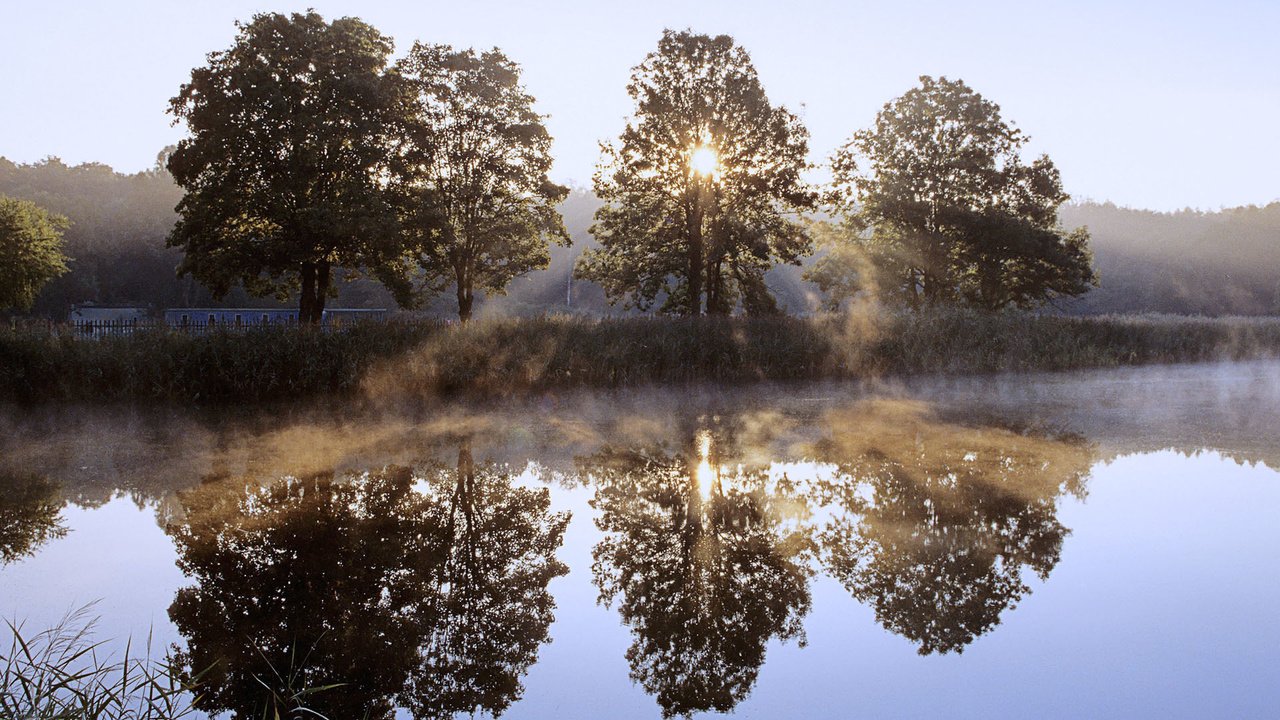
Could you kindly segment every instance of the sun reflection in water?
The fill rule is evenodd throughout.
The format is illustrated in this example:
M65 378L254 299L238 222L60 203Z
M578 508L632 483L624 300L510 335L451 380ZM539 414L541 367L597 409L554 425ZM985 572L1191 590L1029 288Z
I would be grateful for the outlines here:
M703 430L698 433L697 440L699 456L699 461L695 471L695 475L700 495L704 501L709 500L712 496L717 473L710 463L710 452L712 439L709 431Z

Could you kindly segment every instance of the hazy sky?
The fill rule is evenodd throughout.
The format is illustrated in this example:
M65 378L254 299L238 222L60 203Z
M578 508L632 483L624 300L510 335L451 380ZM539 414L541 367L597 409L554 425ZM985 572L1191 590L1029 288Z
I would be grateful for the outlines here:
M910 88L920 74L956 76L1002 107L1004 114L1032 136L1031 150L1051 155L1073 196L1155 209L1213 208L1280 200L1280 2L914 3L794 2L558 2L551 0L498 3L422 0L415 2L211 2L0 0L0 155L25 163L55 154L68 162L101 161L125 172L151 167L158 151L183 135L165 113L168 100L208 52L231 45L235 19L247 20L256 12L316 9L328 18L355 14L396 39L398 55L416 40L501 49L524 67L524 79L555 137L556 179L589 185L600 141L617 135L631 106L624 89L631 69L655 46L664 27L730 34L750 52L770 98L800 113L810 130L813 159L821 162L855 130L870 125L881 105Z

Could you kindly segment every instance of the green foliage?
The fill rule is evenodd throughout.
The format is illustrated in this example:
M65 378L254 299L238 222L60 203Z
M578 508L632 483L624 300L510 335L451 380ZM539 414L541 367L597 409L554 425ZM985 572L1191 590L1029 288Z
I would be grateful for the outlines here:
M34 203L0 195L0 310L15 308L26 310L31 308L40 289L51 280L67 272L66 257L63 252L62 231L69 225L66 217L51 214Z
M455 51L450 46L418 44L396 66L413 96L412 110L399 146L400 180L411 208L407 214L412 250L424 271L427 288L436 290L452 283L456 289L459 317L470 319L475 290L500 295L514 278L549 264L548 238L566 246L570 240L556 206L568 196L568 189L549 181L551 138L544 125L544 118L533 110L534 98L519 84L519 67L496 49L477 55L473 50Z
M210 53L207 65L196 69L171 102L170 112L191 131L191 137L180 142L168 161L168 170L187 193L177 207L181 216L168 242L186 251L180 272L191 273L220 297L238 282L254 294L273 294L282 299L300 286L300 318L318 323L334 268L389 270L400 249L397 213L381 178L388 171L389 141L403 107L400 83L385 71L393 46L390 39L356 18L342 18L328 24L314 11L302 15L260 14L239 28L235 43L228 50Z
M175 219L174 207L182 195L162 166L126 176L102 164L67 165L55 157L37 163L21 166L0 158L0 193L32 201L68 218L71 224L64 233L69 272L47 284L38 297L33 309L36 313L64 318L71 306L80 303L178 305L185 302L206 303L211 299L207 291L189 280L180 280L173 271L181 259L181 252L164 246Z
M980 308L1033 307L1057 297L1080 295L1096 284L1085 229L1066 232L1058 224L1058 207L1067 200L1057 170L1046 155L1025 164L1019 154L1028 137L1002 119L998 107L961 82L923 76L920 85L884 106L873 129L860 131L833 157L833 202L845 216L846 242L858 248L856 263L838 252L827 256L811 276L828 290L847 290L854 286L911 303L963 302Z
M788 213L813 208L817 199L799 176L806 167L808 133L794 114L770 104L748 55L730 36L708 36L667 30L655 51L634 69L628 92L637 107L617 146L605 145L603 161L595 177L595 192L604 203L591 230L602 246L585 254L578 266L579 275L602 285L612 302L625 298L629 304L646 310L663 294L662 310L690 315L728 313L739 303L750 312L768 312L776 308L762 277L775 262L795 262L811 248L806 231ZM697 156L709 152L718 160L719 168L698 167Z
M154 660L150 655L150 642L143 656L132 655L132 644L127 645L123 656L117 659L103 655L104 643L93 639L94 621L88 614L90 607L70 614L52 628L26 637L21 626L6 622L10 637L8 649L0 648L0 717L36 720L175 720L195 715L191 703L195 686L181 681L179 669L169 656Z

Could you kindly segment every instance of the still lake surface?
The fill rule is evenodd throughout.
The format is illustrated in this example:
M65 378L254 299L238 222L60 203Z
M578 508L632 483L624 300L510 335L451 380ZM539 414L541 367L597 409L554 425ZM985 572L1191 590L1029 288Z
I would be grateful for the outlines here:
M309 686L345 683L313 700L335 720L369 709L405 718L500 713L506 718L645 718L722 711L741 717L1276 717L1280 692L1280 361L878 383L661 388L612 393L575 392L486 405L325 407L210 413L182 409L81 406L0 409L0 614L35 629L52 626L69 611L93 602L98 638L153 638L196 669L212 666L208 710L250 708L271 670L288 667Z

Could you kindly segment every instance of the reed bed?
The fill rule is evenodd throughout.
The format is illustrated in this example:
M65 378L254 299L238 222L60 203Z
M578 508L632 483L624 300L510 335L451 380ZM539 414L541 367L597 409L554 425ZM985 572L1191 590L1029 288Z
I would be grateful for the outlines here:
M297 327L262 328L194 336L161 329L93 340L43 331L0 330L0 399L21 401L142 399L220 404L321 396L340 397L413 398L467 394L493 396L571 387L615 387L641 384L856 378L900 374L1056 370L1125 365L1280 357L1280 318L1205 318L1170 316L1071 317L942 309L920 312L881 312L801 318L785 316L755 318L553 317L479 320L463 326L427 321L361 325L330 334Z
M104 644L93 639L94 620L86 607L68 615L53 628L25 637L21 627L11 622L6 624L11 638L7 648L0 647L0 717L27 720L175 720L194 716L192 691L180 680L180 672L170 658L154 659L150 656L150 642L143 655L134 655L131 643L119 658L104 656Z

